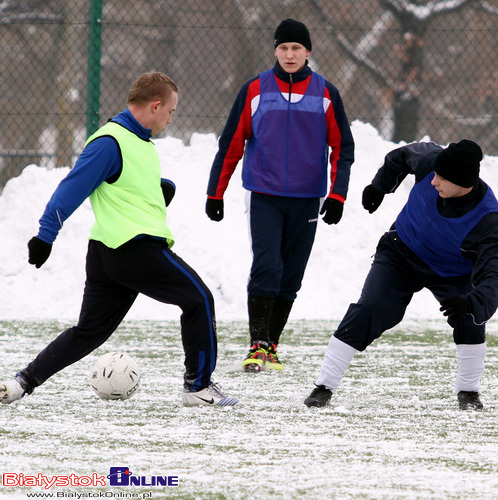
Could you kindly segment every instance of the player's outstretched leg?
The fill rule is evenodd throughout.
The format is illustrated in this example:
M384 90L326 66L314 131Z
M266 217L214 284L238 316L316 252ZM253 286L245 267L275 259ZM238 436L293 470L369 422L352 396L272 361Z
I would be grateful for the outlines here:
M354 348L343 342L333 335L330 339L324 358L319 375L315 383L315 388L304 402L307 407L322 407L328 404L334 391L336 393L340 383L354 356L358 351Z

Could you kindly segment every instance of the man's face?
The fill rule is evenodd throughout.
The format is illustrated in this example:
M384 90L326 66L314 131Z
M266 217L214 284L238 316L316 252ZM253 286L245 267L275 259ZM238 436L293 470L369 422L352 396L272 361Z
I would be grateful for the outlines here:
M431 182L438 192L441 198L457 198L465 195L469 193L472 189L459 186L447 180L440 176L436 173L434 173L434 177Z
M153 135L165 130L167 126L173 122L173 114L176 109L178 101L178 94L173 91L171 95L162 105L159 100L153 107L153 114L152 123L150 127Z
M305 48L302 44L295 42L287 42L278 45L275 50L275 55L282 69L288 73L295 73L301 70L305 65L306 59L310 56L311 52Z

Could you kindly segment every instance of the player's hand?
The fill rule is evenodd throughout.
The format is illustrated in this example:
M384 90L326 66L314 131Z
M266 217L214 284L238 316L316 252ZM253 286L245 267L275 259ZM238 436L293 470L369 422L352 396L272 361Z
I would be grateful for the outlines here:
M384 194L375 189L372 185L367 185L362 194L362 204L365 210L367 210L370 214L376 211L382 202L384 197Z
M44 264L48 258L51 252L52 248L52 244L47 243L43 241L37 237L33 237L28 243L28 249L29 253L28 262L31 264L36 266L36 268L40 268Z
M328 224L337 224L341 219L343 214L344 204L340 201L336 199L331 198L327 198L324 202L320 211L320 215L324 214L323 221Z
M223 200L208 198L206 202L206 213L211 220L216 221L221 221L224 217L224 202Z
M167 179L161 179L161 187L166 206L169 206L175 194L176 190L176 186L171 180Z
M469 303L465 297L459 296L452 296L444 298L440 301L440 311L443 311L443 316L462 316L468 314L470 311L470 307Z

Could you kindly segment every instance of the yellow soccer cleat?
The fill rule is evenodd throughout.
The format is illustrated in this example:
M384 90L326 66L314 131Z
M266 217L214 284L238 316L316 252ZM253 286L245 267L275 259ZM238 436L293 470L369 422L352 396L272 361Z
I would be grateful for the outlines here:
M284 369L284 365L280 362L277 351L277 345L272 343L269 346L266 353L266 369L280 370L280 371Z
M255 342L251 347L246 357L242 363L242 367L245 372L260 372L264 370L266 366L267 356L267 343L263 342Z

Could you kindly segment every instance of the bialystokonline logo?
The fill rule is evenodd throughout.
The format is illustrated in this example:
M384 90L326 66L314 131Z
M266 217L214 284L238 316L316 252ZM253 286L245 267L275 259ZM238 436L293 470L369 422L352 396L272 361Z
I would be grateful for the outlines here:
M31 475L20 473L3 473L1 476L1 484L5 487L42 487L47 490L56 487L89 487L126 486L174 487L179 486L179 480L178 476L163 475L155 475L145 476L133 474L128 467L110 467L109 475L101 475L95 472L91 475L79 475L75 474L63 475L47 476L42 473Z
M128 467L111 467L109 475L107 477L110 486L164 486L175 487L179 485L179 480L178 476L159 476L154 475L150 476L139 476L132 473Z

